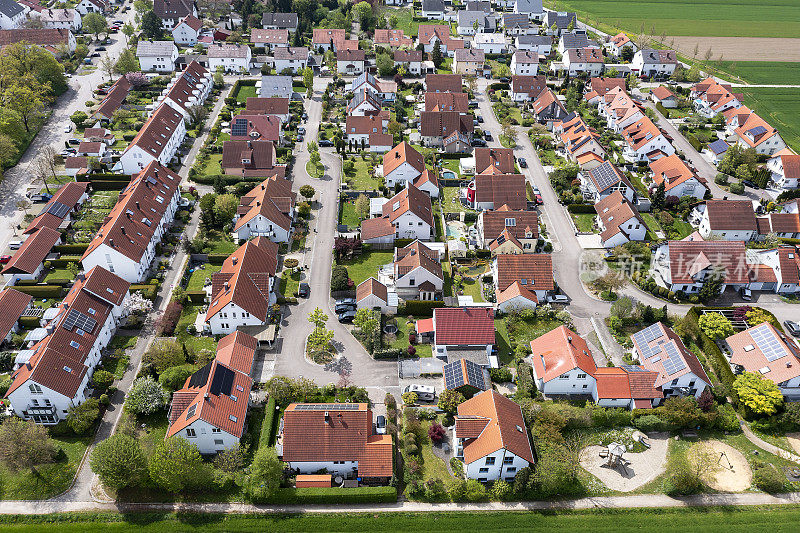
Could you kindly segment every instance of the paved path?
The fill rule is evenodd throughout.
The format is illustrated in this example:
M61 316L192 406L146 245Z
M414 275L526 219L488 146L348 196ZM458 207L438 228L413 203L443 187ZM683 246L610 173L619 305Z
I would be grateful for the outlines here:
M743 418L737 413L736 415L743 433L748 440L759 448L789 461L800 464L800 456L785 450L767 442L755 435Z
M335 332L334 342L339 351L350 364L351 373L349 379L352 384L360 386L371 386L393 391L398 385L396 362L374 360L351 334L347 327L337 322L330 296L330 277L333 260L333 249L338 213L337 201L341 176L341 160L335 152L330 149L321 150L322 161L326 168L325 175L320 179L311 178L304 169L309 159L306 143L317 138L322 112L321 96L331 78L315 78L313 98L304 102L308 116L305 141L295 147L294 181L293 188L298 191L302 185L309 184L315 188L316 194L306 246L311 250L306 256L308 268L304 281L310 284L310 298L301 300L298 306L285 306L286 314L282 323L282 337L274 372L279 375L311 378L319 385L339 382L339 373L308 361L305 357L305 340L314 327L306 318L318 306L330 316L326 326Z

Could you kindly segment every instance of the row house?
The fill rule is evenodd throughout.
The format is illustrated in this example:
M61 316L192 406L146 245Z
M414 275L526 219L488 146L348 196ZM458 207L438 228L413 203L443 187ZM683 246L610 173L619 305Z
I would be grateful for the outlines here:
M33 219L22 235L29 235L45 227L55 230L66 229L71 220L71 216L81 207L88 198L89 182L69 182L59 188L43 208L41 213Z
M29 17L32 20L36 20L40 21L43 27L49 29L65 29L76 33L80 31L82 26L81 14L74 9L52 9L48 8L30 12Z
M425 89L426 93L443 93L447 92L458 93L463 93L463 77L459 74L427 74L425 80Z
M75 51L77 44L74 34L69 29L53 29L41 28L39 29L6 29L0 30L0 48L21 42L31 45L38 45L58 58L66 54L71 54Z
M190 109L196 106L202 106L207 99L213 87L213 74L203 67L196 61L191 61L181 73L174 77L154 103L155 107L165 104L182 114L184 121L191 122Z
M600 142L600 137L595 130L589 127L578 113L572 112L559 121L554 122L553 127L554 134L557 135L564 147L564 150L568 158L572 161L577 161L585 154L594 154L599 157L601 162L605 157L606 153Z
M131 182L121 191L117 202L90 243L81 260L85 272L99 265L130 283L137 283L143 281L156 254L156 246L173 221L181 197L180 188L181 177L156 161L152 161L140 172L131 178Z
M290 241L295 214L296 194L292 190L290 181L276 175L268 178L241 197L234 223L233 233L237 239L244 240L256 237L265 237L276 243L286 243Z
M346 33L344 29L328 29L314 28L312 35L312 47L316 50L321 50L326 51L331 50L337 52L345 49L345 43L347 39Z
M2 273L7 286L17 285L21 281L38 281L44 269L44 263L49 257L54 246L62 242L62 234L58 231L49 227L41 227L30 234L15 253L3 266Z
M19 331L19 320L28 310L33 299L31 295L25 294L9 287L0 291L0 307L4 310L0 317L0 346L12 340L14 335Z
M44 325L45 336L32 346L20 352L15 361L15 368L11 375L11 383L5 396L10 402L14 413L21 418L43 424L53 425L66 418L71 408L78 406L89 397L90 380L103 350L110 342L123 318L130 283L101 267L93 267L87 274L78 276L64 300L58 307L54 318Z
M603 95L599 95L597 98L598 111L601 118L605 119L609 128L613 131L618 133L628 126L640 120L645 117L642 105L636 101L625 91L624 87L615 86L606 91Z
M380 80L368 72L364 72L354 79L349 88L349 92L356 94L367 88L374 98L385 101L393 101L395 98L397 84L393 81Z
M773 249L761 250L757 252L758 270L759 277L752 281L748 287L752 290L770 291L782 295L796 295L800 293L800 251L796 246L784 245Z
M429 112L453 111L465 115L469 113L469 109L468 94L461 92L426 92L424 95L424 111Z
M631 63L631 71L641 76L654 77L667 77L673 74L678 64L677 53L673 50L665 50L643 49L636 52Z
M91 115L92 120L100 121L107 124L112 120L115 112L121 108L133 86L126 76L120 76L114 84L109 88L107 93L97 108Z
M234 332L220 339L215 358L187 378L182 388L173 393L167 418L169 423L165 438L176 436L183 438L205 455L215 454L238 445L244 431L253 381L251 374L258 342L256 338L241 332Z
M380 96L363 86L347 103L347 116L358 116L379 115L382 111L382 103Z
M133 140L125 150L113 170L120 171L124 174L132 175L141 171L153 162L157 162L162 166L170 165L186 135L186 127L183 113L168 104L159 106L149 118Z
M626 90L626 78L592 77L584 87L584 98L588 103L596 106L600 106L601 99L612 89L618 88L625 92Z
M204 328L214 335L234 333L239 327L250 326L263 326L269 323L271 306L277 301L277 284L275 276L278 262L278 245L267 238L259 236L244 243L224 261L221 270L213 274L209 306L205 315Z

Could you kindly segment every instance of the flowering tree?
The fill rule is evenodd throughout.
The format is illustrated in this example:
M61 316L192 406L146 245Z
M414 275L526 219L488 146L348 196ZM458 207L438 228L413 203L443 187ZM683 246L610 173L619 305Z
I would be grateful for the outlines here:
M153 309L153 302L143 296L138 292L133 292L125 301L123 307L123 316L134 314L142 315L147 314Z

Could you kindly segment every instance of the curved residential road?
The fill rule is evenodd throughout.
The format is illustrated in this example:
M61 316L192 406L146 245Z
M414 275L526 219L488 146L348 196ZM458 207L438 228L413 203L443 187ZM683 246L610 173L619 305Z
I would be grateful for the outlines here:
M321 95L332 80L328 78L314 78L314 97L305 101L307 117L305 141L295 147L294 182L294 191L306 184L313 186L316 191L306 246L305 258L300 262L307 267L303 281L310 284L310 298L301 300L297 306L285 306L286 314L282 323L282 333L274 371L276 375L310 378L320 385L339 381L339 373L308 361L305 357L305 341L313 328L307 317L318 306L330 316L326 326L335 332L334 342L339 352L349 363L350 374L349 379L353 385L383 389L398 386L397 362L374 360L353 336L347 327L337 321L330 296L330 278L333 261L333 249L338 216L338 198L341 175L341 160L335 152L329 149L321 150L321 155L326 171L322 179L311 178L306 172L305 167L309 159L307 143L317 139L322 115L322 104Z
M84 66L68 80L68 90L58 98L51 108L51 115L45 122L16 165L6 170L0 182L0 250L4 250L14 234L12 228L22 223L24 213L16 207L17 202L24 199L27 189L32 183L31 164L36 158L45 146L52 146L57 153L64 149L66 140L72 137L73 133L64 133L64 127L68 124L72 124L70 117L75 111L86 111L85 102L94 98L93 90L101 83L107 79L99 67L100 61L106 57L116 60L126 45L125 37L120 31L111 35L112 44L107 46L107 50L101 53L103 57L93 59L92 67L98 67L92 71L86 71ZM135 11L132 7L125 13L119 12L112 16L126 22L133 21ZM90 48L90 54L94 51L94 43ZM51 185L51 191L55 188Z

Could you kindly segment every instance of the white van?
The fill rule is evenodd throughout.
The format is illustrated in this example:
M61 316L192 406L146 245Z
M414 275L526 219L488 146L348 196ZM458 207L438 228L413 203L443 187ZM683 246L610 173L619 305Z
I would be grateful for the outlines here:
M412 384L405 387L404 392L412 392L416 393L419 400L426 401L434 401L435 397L435 388L432 386L427 386L416 384Z
M22 240L16 239L15 240L11 240L9 243L9 248L13 250L17 250L22 246L23 242Z

